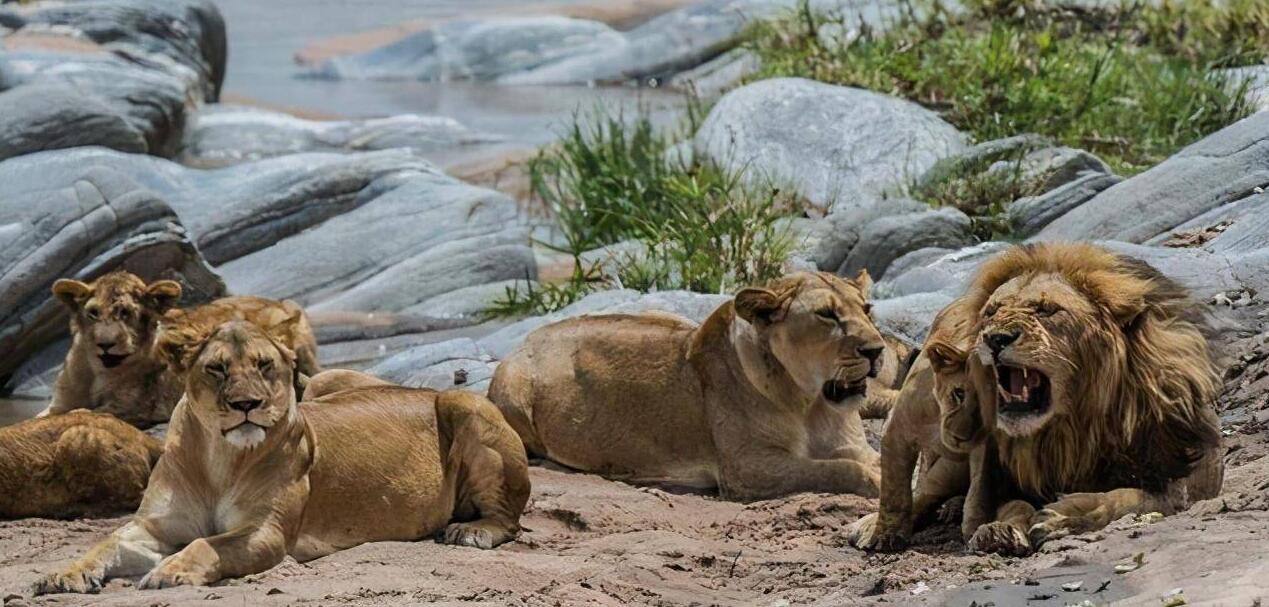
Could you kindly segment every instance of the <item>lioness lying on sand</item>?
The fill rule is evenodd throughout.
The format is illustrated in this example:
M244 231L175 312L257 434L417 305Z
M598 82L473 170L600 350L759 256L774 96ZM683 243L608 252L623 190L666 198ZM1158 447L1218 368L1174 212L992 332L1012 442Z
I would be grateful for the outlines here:
M87 514L103 514L134 510L140 501L153 465L162 453L162 444L128 424L110 416L81 410L64 415L28 420L0 429L0 518L39 517L63 517Z
M513 538L530 489L523 446L493 405L475 394L378 386L343 390L297 405L295 390L295 355L279 340L249 322L237 321L218 326L209 336L187 331L165 331L158 347L186 377L186 393L173 415L166 451L154 471L139 510L131 521L64 570L36 582L35 593L97 591L108 577L143 575L139 588L161 588L180 584L199 585L267 570L289 554L301 562L369 541L414 540L442 531L443 542L490 549Z
M869 394L868 379L878 373L885 343L869 316L870 279L865 271L851 281L826 273L798 273L740 292L733 301L720 306L701 326L663 314L586 316L548 325L530 334L521 348L504 360L493 377L490 395L522 438L530 453L578 469L634 482L718 489L724 497L749 501L807 490L877 496L879 480L878 455L866 442L859 412Z
M970 481L969 453L984 439L987 429L967 369L968 350L973 342L976 312L959 301L948 306L936 316L921 354L907 378L885 427L881 444L882 481L879 512L867 516L852 524L847 534L849 542L857 548L889 551L905 547L914 529L930 518L936 508L952 497L966 495ZM919 459L920 467L914 498L912 480ZM968 538L974 529L963 530Z
M147 285L140 277L117 270L89 283L66 279L56 281L51 291L71 310L72 345L57 379L52 400L40 416L56 415L77 409L89 409L112 415L141 428L168 421L183 391L184 381L158 358L153 350L160 324L198 324L209 327L231 320L248 320L266 327L301 313L301 321L292 328L292 334L282 336L286 345L296 352L300 370L309 376L317 372L316 342L309 324L296 303L252 297L229 297L189 310L173 309L182 294L180 284L164 279Z

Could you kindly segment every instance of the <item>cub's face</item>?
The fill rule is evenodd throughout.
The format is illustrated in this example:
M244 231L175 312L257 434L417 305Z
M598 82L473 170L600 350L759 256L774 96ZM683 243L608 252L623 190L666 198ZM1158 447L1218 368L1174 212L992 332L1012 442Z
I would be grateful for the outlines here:
M165 329L159 343L186 373L186 399L204 426L219 432L229 444L239 448L250 449L264 442L271 432L294 414L296 404L294 354L263 329L247 321L233 321L215 327L210 334L201 338L179 328Z
M870 306L867 301L872 282L865 271L855 278L847 281L829 273L797 273L782 278L762 288L747 288L738 293L735 302L736 314L753 326L769 351L796 383L807 399L822 396L827 402L837 405L860 405L866 396L866 379L878 375L885 344L870 316Z
M975 389L969 366L975 362L968 360L968 352L943 343L927 344L926 351L934 371L934 395L940 410L940 438L945 447L953 452L967 453L984 437L988 429L980 407L981 399Z
M168 280L158 281L148 285L137 276L121 271L103 276L91 284L65 279L55 282L52 291L72 312L72 328L80 344L91 352L90 364L99 370L113 369L121 365L150 344L158 319L180 299L181 291L179 284Z

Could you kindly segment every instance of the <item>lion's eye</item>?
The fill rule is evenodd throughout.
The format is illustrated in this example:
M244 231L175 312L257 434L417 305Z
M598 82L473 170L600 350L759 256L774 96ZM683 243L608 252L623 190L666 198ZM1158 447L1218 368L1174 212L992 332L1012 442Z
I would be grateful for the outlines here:
M839 323L839 317L835 309L831 308L824 308L816 311L815 313L820 319L834 323Z
M990 317L995 315L997 311L999 306L995 304L986 306L983 311L984 317Z
M952 390L952 398L954 402L958 405L963 405L966 393L964 389L959 387Z
M1046 302L1037 306L1036 311L1037 315L1045 317L1051 316L1063 310L1062 308L1050 302Z
M222 363L214 363L206 365L205 369L208 374L220 378L224 378L227 374L227 367Z
M96 308L85 308L85 316L90 320L95 321L99 319L99 310Z
M262 359L256 362L259 371L263 372L267 372L273 369L273 361L270 359Z

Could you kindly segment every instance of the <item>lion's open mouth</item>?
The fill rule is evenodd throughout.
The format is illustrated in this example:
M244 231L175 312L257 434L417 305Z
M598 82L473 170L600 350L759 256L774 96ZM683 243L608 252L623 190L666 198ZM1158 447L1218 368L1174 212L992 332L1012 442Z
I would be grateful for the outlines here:
M998 414L1018 417L1043 414L1050 407L1050 380L1044 373L1034 369L998 364L995 368L998 382L997 386L998 398Z
M115 368L124 362L129 356L128 354L111 354L107 353L105 354L101 354L99 358L105 368Z
M834 403L840 403L852 397L862 397L866 395L867 388L865 379L861 379L853 382L848 382L838 379L834 379L824 383L822 389L822 394L827 401Z

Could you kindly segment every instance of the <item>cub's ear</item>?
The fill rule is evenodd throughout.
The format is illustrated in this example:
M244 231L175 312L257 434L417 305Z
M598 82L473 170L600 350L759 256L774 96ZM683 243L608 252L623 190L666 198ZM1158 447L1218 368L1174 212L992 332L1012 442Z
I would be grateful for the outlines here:
M190 368L209 336L209 332L192 326L179 326L163 325L155 342L155 351L158 357L172 369L183 372Z
M768 323L779 321L784 317L786 300L773 291L764 288L754 287L743 288L734 298L734 309L739 316L751 324L755 324L759 322Z
M78 310L85 300L86 300L92 295L92 288L87 284L76 280L68 279L59 279L52 285L52 293L69 308L73 311Z
M926 353L933 369L939 374L954 373L963 371L969 354L943 341L936 341L926 345Z
M182 289L179 283L171 280L161 280L150 284L146 289L146 293L147 305L155 311L160 314L175 306L182 294Z
M866 269L861 269L860 271L851 281L861 293L864 299L866 300L870 298L871 289L874 283L870 275Z

